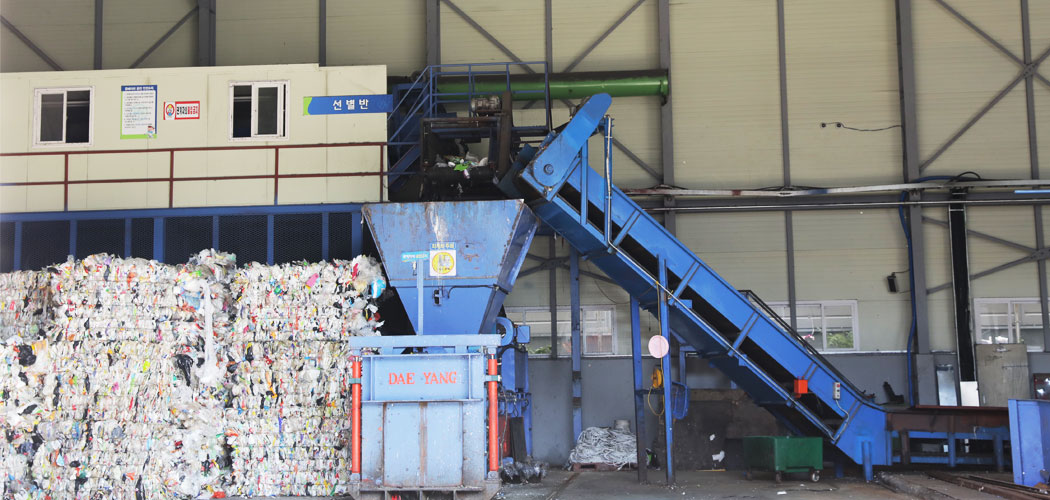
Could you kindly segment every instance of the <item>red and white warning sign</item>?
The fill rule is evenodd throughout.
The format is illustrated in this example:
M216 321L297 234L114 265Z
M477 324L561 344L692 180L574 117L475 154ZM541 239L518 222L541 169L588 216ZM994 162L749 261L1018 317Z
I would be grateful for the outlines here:
M168 101L164 102L163 113L163 119L167 120L200 119L200 101Z

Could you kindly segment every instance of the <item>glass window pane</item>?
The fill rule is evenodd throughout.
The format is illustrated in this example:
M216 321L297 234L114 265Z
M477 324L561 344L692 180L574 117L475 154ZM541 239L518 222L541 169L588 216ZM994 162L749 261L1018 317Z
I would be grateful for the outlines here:
M1027 302L1025 303L1015 303L1014 313L1016 320L1019 324L1022 342L1027 345L1027 350L1043 351L1044 341L1042 327L1041 309L1037 302Z
M252 89L251 85L235 85L233 89L232 118L232 137L240 138L243 137L251 137L251 95Z
M800 336L817 349L823 349L823 337L821 311L821 306L818 304L800 304L796 306L797 322L797 331Z
M549 324L551 315L549 310L528 310L526 314L527 318L530 323L538 323L545 322Z
M977 342L982 344L1003 343L1010 343L1009 322L1009 307L1007 302L979 302L976 304L979 329Z
M260 135L277 135L278 111L278 87L258 87L258 118L257 133Z
M534 338L538 336L550 337L551 333L550 322L530 322L528 323L531 328L531 336Z
M70 143L85 143L89 142L90 136L90 111L91 107L90 96L90 91L84 90L80 91L70 91L67 93L66 112L66 127L65 142Z
M827 349L854 349L854 338L852 329L849 330L835 331L829 331L827 334Z
M571 336L571 323L567 316L559 314L558 323L557 322L558 333L559 337L567 337Z
M40 124L40 132L39 136L41 142L63 141L63 118L64 112L63 107L64 93L41 94L41 104L39 126Z
M528 344L528 350L530 354L550 354L551 350L550 336L537 336L533 335L530 342Z
M597 335L587 335L583 337L583 354L597 354L601 353L601 337Z
M558 357L566 357L571 355L571 338L567 336L559 336L558 341Z
M1037 302L1015 302L1013 305L1014 319L1022 328L1038 326L1041 327L1042 323L1041 318L1041 310Z

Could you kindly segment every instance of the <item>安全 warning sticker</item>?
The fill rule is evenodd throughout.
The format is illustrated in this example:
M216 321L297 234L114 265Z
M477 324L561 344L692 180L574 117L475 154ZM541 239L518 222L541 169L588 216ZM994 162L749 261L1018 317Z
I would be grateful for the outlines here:
M431 244L429 255L430 268L429 272L429 276L434 277L452 277L456 276L457 264L455 242L437 242Z

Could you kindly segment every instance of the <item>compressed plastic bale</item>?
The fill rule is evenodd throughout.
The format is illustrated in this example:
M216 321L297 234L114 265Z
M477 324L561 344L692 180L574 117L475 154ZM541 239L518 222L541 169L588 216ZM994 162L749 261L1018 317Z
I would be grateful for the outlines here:
M11 440L0 451L0 461L12 464L4 492L30 498L180 498L226 494L340 495L349 491L348 351L342 340L351 335L376 335L381 324L375 302L386 286L377 261L365 257L344 261L236 268L233 255L206 249L181 266L101 254L52 266L47 271L45 321L37 337L13 335L0 348L5 399L0 402L0 423Z

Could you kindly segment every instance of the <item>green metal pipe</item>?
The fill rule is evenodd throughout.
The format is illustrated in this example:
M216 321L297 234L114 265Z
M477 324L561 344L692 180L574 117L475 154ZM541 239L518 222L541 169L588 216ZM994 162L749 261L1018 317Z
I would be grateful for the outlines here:
M665 73L648 72L635 76L617 76L601 77L598 73L593 77L587 77L585 73L570 75L551 74L549 82L551 99L577 99L600 93L607 93L613 97L654 96L666 97L668 93L668 79ZM464 97L469 93L477 95L500 95L508 88L505 78L487 78L474 78L473 89L465 78L438 80L438 92L444 94L463 94L456 96L442 96L447 98ZM531 77L527 78L511 77L511 89L514 101L544 100L544 83L542 78Z

